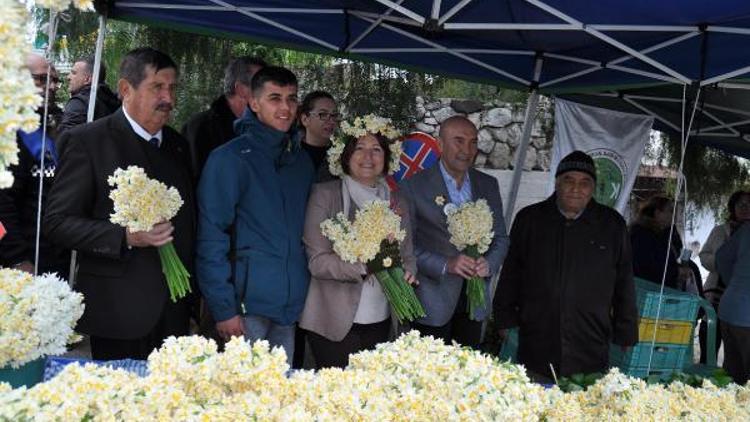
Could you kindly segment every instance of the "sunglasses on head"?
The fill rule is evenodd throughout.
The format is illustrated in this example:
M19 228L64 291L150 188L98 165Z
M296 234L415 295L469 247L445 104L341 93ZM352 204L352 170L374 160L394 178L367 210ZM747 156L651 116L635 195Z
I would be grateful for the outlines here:
M48 74L31 74L32 78L37 81L46 83L46 80L48 76ZM50 84L60 84L61 80L58 76L52 76L50 79Z

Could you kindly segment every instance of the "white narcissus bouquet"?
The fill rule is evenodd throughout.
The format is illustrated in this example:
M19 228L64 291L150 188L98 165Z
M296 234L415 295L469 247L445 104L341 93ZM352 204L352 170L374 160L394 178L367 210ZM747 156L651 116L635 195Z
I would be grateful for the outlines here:
M32 132L38 128L40 119L35 110L41 105L42 100L25 64L26 55L32 51L27 38L28 32L26 26L30 19L27 5L35 3L34 6L59 10L68 9L72 0L41 0L34 2L15 0L0 0L0 9L3 13L0 17L0 189L11 187L14 181L13 173L8 170L10 166L18 164L18 148L16 138L16 131ZM93 10L93 2L89 0L74 0L72 5L81 10Z
M493 214L484 198L479 200L467 202L457 207L452 207L446 211L447 215L448 231L451 236L449 241L460 251L470 257L476 259L482 256L489 248L494 238L493 223ZM470 317L474 315L475 310L485 305L484 281L481 277L475 276L467 280L467 307Z
M16 368L42 357L64 353L67 345L78 340L79 336L74 332L74 328L84 309L82 294L72 291L67 283L53 274L47 274L36 276L18 270L3 268L0 273L0 367L10 366Z
M343 261L351 263L363 263L367 265L368 272L376 276L399 321L412 321L426 314L413 289L405 280L405 275L401 263L399 244L404 240L406 233L401 227L401 217L392 210L387 201L371 201L356 212L354 222L350 222L342 212L334 217L321 222L322 234L333 243L333 250Z
M176 214L184 203L177 189L173 187L167 187L164 183L148 177L142 168L135 166L130 166L126 169L117 168L113 175L108 178L108 184L113 187L109 196L114 202L114 211L110 217L110 222L124 227L131 232L142 231L150 231L156 224L171 220ZM175 302L191 292L190 275L177 254L172 242L158 248L162 267L170 292L171 301Z

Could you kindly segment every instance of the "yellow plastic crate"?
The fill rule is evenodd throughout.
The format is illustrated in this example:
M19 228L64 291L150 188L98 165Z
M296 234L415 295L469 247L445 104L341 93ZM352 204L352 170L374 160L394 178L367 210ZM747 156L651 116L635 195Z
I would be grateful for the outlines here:
M653 338L656 326L656 343L677 344L689 344L692 338L693 330L693 323L686 321L660 320L657 328L656 320L648 318L641 318L639 322L639 342L651 342Z

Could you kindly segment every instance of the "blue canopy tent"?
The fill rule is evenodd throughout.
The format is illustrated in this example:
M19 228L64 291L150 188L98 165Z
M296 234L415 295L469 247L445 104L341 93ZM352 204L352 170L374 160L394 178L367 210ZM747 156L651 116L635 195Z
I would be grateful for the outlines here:
M586 103L654 116L657 128L680 135L684 151L689 139L750 159L750 99L744 92L750 88L750 54L745 46L750 39L750 3L746 0L601 0L596 2L579 0L165 0L158 2L141 0L98 0L95 5L101 15L93 87L97 85L106 19L116 19L223 37L234 38L368 61L530 91L510 192L506 196L506 218L511 218L525 158L539 94L559 95Z
M750 54L745 47L750 38L750 3L745 0L703 1L699 0L603 0L597 2L574 0L167 0L159 2L99 0L96 7L103 17L225 37L237 38L337 56L396 65L400 67L530 91L521 145L516 155L516 163L523 163L539 94L561 95L586 103L655 116L657 128L674 134L681 133L683 125L683 87L689 87L688 102L703 90L703 100L696 102L696 113L690 139L750 159L750 98L743 93L750 88ZM516 165L513 182L505 202L510 211L514 207L522 166Z

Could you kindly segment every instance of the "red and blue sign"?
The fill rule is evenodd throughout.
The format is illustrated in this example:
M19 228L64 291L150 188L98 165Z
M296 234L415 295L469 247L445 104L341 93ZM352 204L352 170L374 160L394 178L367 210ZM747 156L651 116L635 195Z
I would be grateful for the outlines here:
M402 148L403 150L400 161L400 167L397 172L393 174L393 180L397 183L402 180L410 178L415 174L434 165L438 162L440 155L440 151L438 143L434 137L422 132L415 132L406 135L402 141Z

